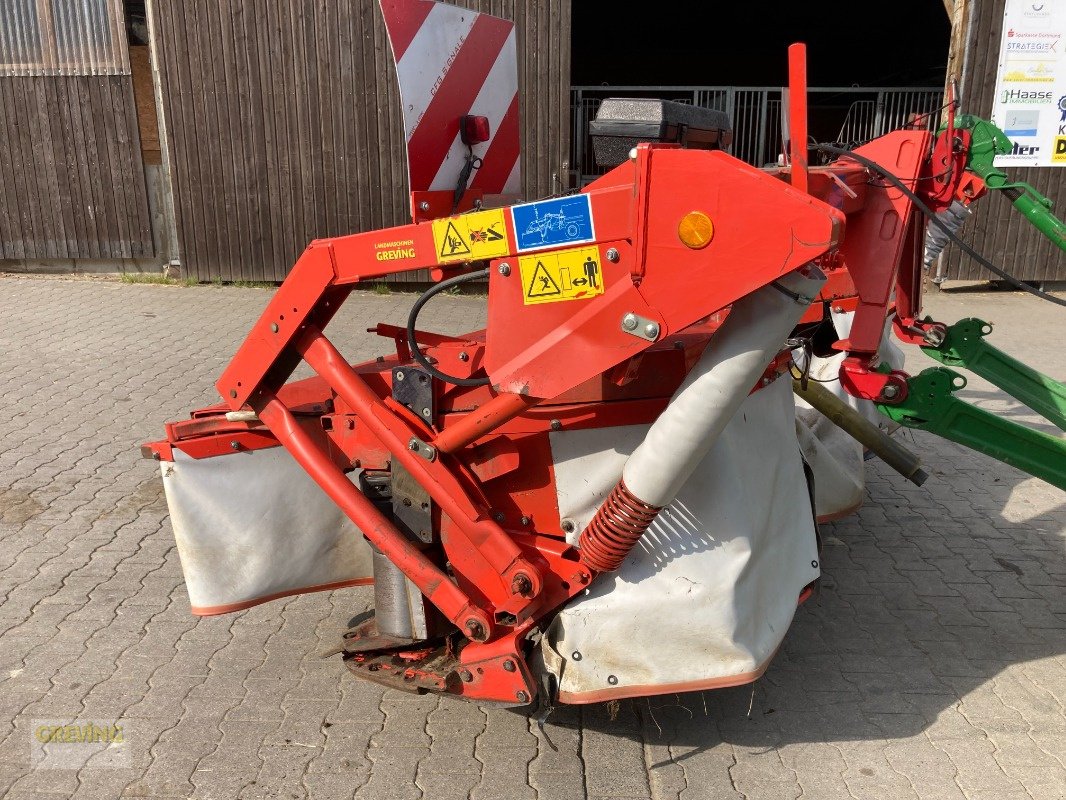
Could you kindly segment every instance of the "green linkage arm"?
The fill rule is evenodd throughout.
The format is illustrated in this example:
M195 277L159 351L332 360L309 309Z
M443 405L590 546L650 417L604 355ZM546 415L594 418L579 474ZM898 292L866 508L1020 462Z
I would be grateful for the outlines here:
M1011 153L1012 144L1006 134L991 122L972 115L961 115L956 120L956 128L970 130L971 139L966 168L981 178L989 189L1001 191L1024 216L1054 244L1066 252L1066 225L1053 215L1053 202L1025 182L1012 182L1004 172L994 166L994 157Z
M954 398L953 393L967 385L964 376L944 367L934 367L908 379L908 395L902 404L894 405L877 404L879 411L903 426L925 430L1004 462L1066 491L1066 440L1024 427Z
M966 318L948 327L945 339L939 346L922 346L922 350L929 356L947 366L965 368L981 376L1066 432L1066 386L1059 382L1029 367L986 342L984 337L992 331L992 326L979 318Z

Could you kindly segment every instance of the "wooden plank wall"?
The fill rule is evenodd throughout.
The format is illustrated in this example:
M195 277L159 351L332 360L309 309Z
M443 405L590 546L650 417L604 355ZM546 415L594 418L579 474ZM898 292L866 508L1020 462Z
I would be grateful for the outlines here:
M962 238L984 256L1022 280L1033 281L1066 281L1066 257L1056 248L1001 196L985 196L975 204L975 212L962 229ZM994 95L1005 0L969 0L972 10L971 23L967 35L967 50L962 91L963 110L987 118L991 117ZM1060 218L1066 211L1066 168L1020 168L1016 166L1004 168L1012 177L1029 183L1054 201ZM993 280L993 276L952 244L945 252L945 277L949 280ZM1059 113L1052 104L1044 113Z
M403 125L392 57L377 0L156 0L153 10L182 262L187 274L202 280L282 280L310 240L409 222ZM552 175L566 176L569 127L570 0L461 0L460 5L516 20L523 120L525 195L539 198L559 188ZM396 280L427 280L425 273L413 273Z
M151 258L154 254L144 171L140 149L135 105L130 75L108 76L58 76L0 77L0 168L0 258L26 260Z

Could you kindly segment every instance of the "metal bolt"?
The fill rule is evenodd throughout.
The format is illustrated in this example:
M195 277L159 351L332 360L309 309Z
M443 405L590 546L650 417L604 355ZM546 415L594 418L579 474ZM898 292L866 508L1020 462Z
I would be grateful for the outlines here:
M620 257L618 249L611 247L606 252L606 256L607 260L613 263L618 262Z
M501 276L506 277L510 275L511 270L510 265L506 263L503 263L498 266L498 272Z
M630 312L624 315L621 324L624 330L631 331L636 329L639 323L639 321L636 315Z
M402 371L397 371L395 374L395 379L399 381L403 381L405 378L405 373Z
M279 331L279 327L277 323L271 323L270 327L272 332L274 333L278 333Z
M571 656L572 660L577 661L583 660L582 659L582 654L578 651L574 651Z
M422 416L428 419L431 415L431 412L429 408L423 408L421 414L422 412Z
M562 429L562 425L561 421L557 419L550 420L550 427L552 431L558 431Z
M409 442L408 446L409 450L414 451L419 451L419 443L416 438L412 438Z
M898 386L893 384L887 384L882 390L881 395L883 398L891 400L899 396L900 391Z
M237 397L237 393L236 389L231 389L229 393L230 398L235 398Z
M647 338L654 339L658 337L660 329L658 323L648 323L644 328L644 333Z
M235 451L240 450L240 446L239 442L235 440L231 440L229 444L231 449Z
M418 206L420 211L425 212L429 210L430 204L426 201L421 201Z
M567 533L571 533L575 530L576 526L572 520L568 519L564 519L561 523L561 527L563 531Z
M522 516L520 519L520 524L523 526L527 526L529 525L531 521L529 517L527 516Z
M678 340L679 341L674 341L673 346L676 349L680 350L684 349L684 344L682 341Z
M466 669L460 671L459 675L462 681L467 683L472 682L473 676L471 672Z
M524 703L528 702L528 695L523 691L518 691L516 694L516 698L520 703Z
M629 153L629 158L634 161L637 157L637 147L636 149L635 147L631 149Z
M465 352L460 352L458 357L461 362L467 362L469 359L469 355L464 351Z
M619 682L617 677L613 675L609 675L607 679L608 683L611 685L615 685Z
M520 573L514 577L511 588L514 594L523 595L531 593L533 588L531 580L528 576L522 573Z
M479 641L485 639L485 630L481 623L471 617L465 624L465 628L470 638Z
M515 663L511 660L507 660L503 662L503 669L508 672L516 672L516 667Z

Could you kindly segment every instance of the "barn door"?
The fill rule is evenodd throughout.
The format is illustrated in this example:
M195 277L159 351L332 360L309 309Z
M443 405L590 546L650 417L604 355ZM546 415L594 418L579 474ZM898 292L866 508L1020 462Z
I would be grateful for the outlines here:
M24 260L152 258L154 249L131 73L123 0L1 0L0 5L0 259Z

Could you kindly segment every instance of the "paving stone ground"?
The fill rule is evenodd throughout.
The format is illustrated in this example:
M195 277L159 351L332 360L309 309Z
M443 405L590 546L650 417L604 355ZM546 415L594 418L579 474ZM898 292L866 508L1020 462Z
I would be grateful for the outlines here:
M336 659L322 659L350 617L370 606L369 588L281 600L228 617L191 617L155 463L139 459L138 444L161 435L163 423L216 400L211 385L270 296L267 289L125 285L115 281L0 278L0 794L8 798L300 798L536 800L583 798L903 798L1001 800L1066 797L1066 494L972 452L921 434L912 437L934 474L922 489L904 483L876 461L870 463L868 504L854 517L824 527L823 593L801 608L775 664L753 687L558 710L546 728L559 751L553 753L523 715L435 697L415 697L356 682ZM946 321L977 314L998 324L994 341L1061 380L1066 377L1066 319L1059 310L1024 295L972 294L930 296L930 309ZM44 769L29 760L37 720L75 720L124 725L123 768L92 761L78 769ZM376 321L402 322L413 296L356 294L333 327L335 341L353 358L372 356L389 345L362 332ZM457 331L483 320L483 300L442 296L422 317L440 330ZM977 380L965 395L1009 418L1033 423L1030 412ZM920 353L910 355L911 370L926 366Z

